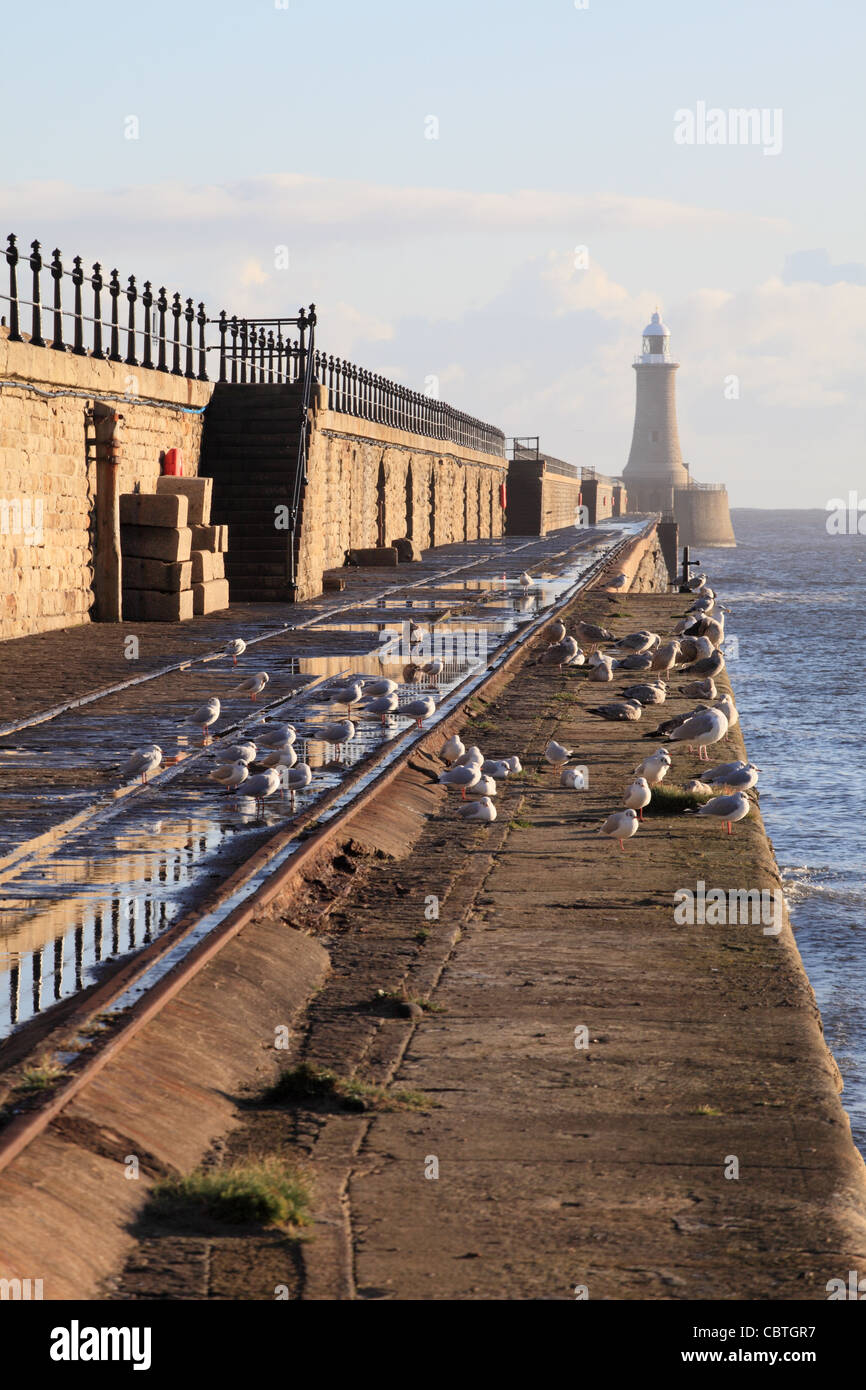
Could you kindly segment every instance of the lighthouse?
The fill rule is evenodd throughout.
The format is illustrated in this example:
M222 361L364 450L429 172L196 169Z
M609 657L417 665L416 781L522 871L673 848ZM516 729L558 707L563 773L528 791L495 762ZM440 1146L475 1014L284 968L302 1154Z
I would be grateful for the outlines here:
M680 364L671 358L669 329L656 311L642 334L642 352L632 363L636 378L636 404L631 449L621 478L627 489L630 511L674 514L680 529L680 538L684 543L726 546L736 545L731 523L725 484L695 484L682 458L676 413L676 375Z

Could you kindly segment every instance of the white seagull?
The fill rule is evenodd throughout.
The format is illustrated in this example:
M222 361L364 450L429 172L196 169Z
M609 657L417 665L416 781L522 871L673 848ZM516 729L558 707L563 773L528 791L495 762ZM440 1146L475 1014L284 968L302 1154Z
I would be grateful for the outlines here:
M667 735L669 741L685 741L689 746L698 745L700 760L708 760L707 746L724 738L728 729L728 719L722 710L715 708L694 714Z
M637 777L627 786L624 797L624 806L637 811L639 820L643 820L643 808L650 804L652 793L647 779L643 777Z
M263 691L270 678L267 672L260 672L247 678L229 692L231 694L248 694L250 699L255 701L258 694Z
M237 666L237 657L242 654L246 649L246 643L243 639L237 638L229 641L226 645L224 649L225 654L233 657L233 665Z
M748 816L750 809L750 801L745 792L738 792L732 795L723 795L714 797L704 805L697 808L697 814L716 818L727 824L728 835L732 833L732 823Z
M201 727L203 732L203 743L210 742L210 737L208 731L209 727L217 721L220 715L221 705L218 697L212 697L192 714L187 722Z
M141 747L133 751L120 773L124 779L140 775L142 784L146 784L148 774L156 770L161 764L163 755L160 747L154 744Z
M620 844L620 848L624 849L623 840L636 834L638 827L638 818L635 810L630 808L613 812L599 828L598 833L617 839Z
M469 801L455 808L457 813L465 820L472 822L491 823L496 820L497 816L496 808L488 796L476 801Z

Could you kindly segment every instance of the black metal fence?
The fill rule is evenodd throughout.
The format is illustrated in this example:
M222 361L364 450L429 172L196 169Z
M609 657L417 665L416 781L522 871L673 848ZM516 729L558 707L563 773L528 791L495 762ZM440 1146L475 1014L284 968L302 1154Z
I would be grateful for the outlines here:
M8 234L5 252L9 278L8 293L0 296L7 306L9 340L155 371L208 382L207 353L218 352L218 381L231 384L291 384L305 380L310 356L313 383L327 388L330 410L504 457L506 439L500 430L439 400L313 347L314 304L294 317L253 320L221 312L215 320L208 317L204 304L160 288L155 292L149 279L139 287L133 275L123 284L116 268L106 276L99 261L86 273L81 256L74 257L69 268L56 247L46 262L39 241L32 242L29 256L19 250L15 234ZM47 276L50 288L48 302L42 296ZM22 333L23 319L29 318L29 336Z

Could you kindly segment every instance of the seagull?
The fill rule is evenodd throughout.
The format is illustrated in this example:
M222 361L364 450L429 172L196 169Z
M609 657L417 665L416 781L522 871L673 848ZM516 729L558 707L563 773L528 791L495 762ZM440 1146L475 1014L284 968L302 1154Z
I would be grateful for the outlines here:
M566 628L561 619L556 619L551 625L548 633L552 645L562 642L566 635Z
M715 701L714 707L724 713L728 720L729 729L733 729L739 721L739 715L734 703L733 697L730 693Z
M625 588L629 581L628 575L624 572L620 572L612 579L608 583L605 587L620 590Z
M337 746L343 745L355 738L356 734L355 724L349 719L329 722L318 725L310 725L312 732L307 734L310 738Z
M439 782L449 787L460 788L462 799L465 799L466 790L472 787L478 783L481 775L479 766L473 765L469 766L455 766L444 771L438 777Z
M524 571L518 577L518 583L524 590L528 590L534 582L532 577L528 572Z
M731 795L723 795L714 797L704 805L697 808L697 814L714 817L726 823L728 834L732 834L732 823L748 816L750 811L750 802L746 793L741 791Z
M261 765L266 768L277 768L284 767L288 769L294 767L299 760L292 744L288 744L271 752L261 759Z
M699 659L692 664L683 668L683 674L702 676L717 676L725 667L725 659L720 650L714 650L712 655Z
M680 655L680 643L674 639L657 646L651 658L651 668L656 671L665 672L670 671L675 665Z
M257 694L263 690L268 683L270 678L267 672L260 672L243 680L239 685L229 692L231 694L248 694L251 700L255 701Z
M563 664L571 664L581 655L578 643L573 637L567 637L560 642L551 645L544 650L538 660L538 664L545 665L555 665L561 670Z
M282 723L272 723L264 726L263 732L257 732L257 745L267 748L279 748L288 743L294 743L297 736L293 726Z
M550 740L547 745L544 752L544 757L553 767L558 769L565 765L573 755L573 750L569 750L555 740Z
M562 766L560 774L560 786L574 790L582 790L586 789L586 780L584 772L580 767L574 767Z
M255 798L257 804L260 804L263 812L265 798L277 791L282 781L280 774L275 768L270 768L264 772L255 774L247 779L244 794Z
M496 820L497 816L496 808L490 798L486 796L477 801L468 801L464 804L456 807L457 814L467 821L482 823L491 823Z
M696 743L699 748L699 759L708 761L707 746L720 740L726 735L728 728L728 721L724 712L718 709L711 709L694 714L667 735L669 741L683 741L688 743L690 748Z
M667 749L660 747L656 752L643 760L635 769L637 776L646 780L650 786L659 785L667 774L672 764L672 759Z
M436 658L422 665L421 670L432 682L438 676L439 676L444 668L444 661L440 659Z
M659 636L647 630L642 630L627 635L617 641L617 650L622 650L625 655L634 654L642 654L656 648L660 642Z
M440 751L440 758L450 764L454 763L465 754L466 748L458 734L454 734L445 742Z
M631 808L615 811L607 818L599 828L599 833L619 840L621 850L624 849L624 839L633 836L638 830L638 819L636 811Z
M505 760L499 760L485 759L481 766L481 773L497 780L505 780L510 775L511 769L509 761Z
M739 761L719 765L705 774L703 779L706 783L725 786L737 791L748 791L758 783L760 769L752 763Z
M240 758L232 762L219 765L208 774L209 780L215 780L225 787L227 792L232 791L248 778L248 768L246 762Z
M365 697L361 681L354 681L348 684L334 688L328 694L328 698L332 703L345 705L348 716L351 706L360 702Z
M478 781L466 790L469 799L477 799L482 796L489 797L495 797L498 793L496 781L492 776L484 774L480 772Z
M635 672L648 671L653 667L654 655L649 653L643 654L633 654L617 662L617 669Z
M211 740L207 729L218 720L221 708L219 697L213 697L196 710L187 722L201 727L203 731L203 743L207 743Z
M583 621L579 621L576 629L579 640L596 648L602 642L616 641L615 635L605 628Z
M613 661L611 657L599 656L591 668L589 679L601 683L607 683L613 680Z
M368 678L363 681L365 697L369 697L372 699L380 698L395 693L398 689L398 685L395 681L385 678Z
M685 697L706 700L714 700L718 698L718 692L712 676L690 682L683 686L679 687L677 693Z
M502 760L502 761L509 766L509 771L512 776L522 772L523 770L519 757L514 755Z
M257 752L256 744L252 742L243 742L225 747L220 745L217 751L217 756L221 757L224 763L229 763L240 760L248 764L255 760Z
M697 620L694 616L686 615L675 624L674 629L674 634L679 637L690 633L696 626Z
M683 791L697 795L703 795L712 796L714 788L704 781L697 779L692 779L684 784Z
M622 695L625 700L636 700L642 705L657 705L665 702L667 691L665 681L652 682L636 684L623 689Z
M237 657L241 655L246 649L246 643L243 639L237 638L229 641L226 645L224 649L225 654L233 657L233 665L237 666Z
M643 808L650 804L652 794L648 781L643 777L637 777L626 788L624 798L624 806L637 811L639 820L643 820Z
M587 712L598 716L609 721L635 721L640 719L642 715L642 703L636 699L624 699L609 702L596 707L588 707Z
M312 781L312 771L307 763L301 762L290 768L286 769L281 779L284 785L290 792L292 811L295 809L296 792L310 785Z
M422 721L431 717L436 711L436 701L432 696L426 695L417 698L399 707L399 713L416 718L418 730L422 729Z
M396 693L389 693L367 701L364 708L366 714L381 716L381 723L384 729L391 713L397 711L399 702Z
M121 776L126 779L140 774L142 784L146 784L148 774L156 770L161 764L163 755L160 747L154 744L141 747L133 751L126 763L121 770Z
M472 745L456 759L456 766L463 766L467 765L481 767L484 761L484 757L479 747Z

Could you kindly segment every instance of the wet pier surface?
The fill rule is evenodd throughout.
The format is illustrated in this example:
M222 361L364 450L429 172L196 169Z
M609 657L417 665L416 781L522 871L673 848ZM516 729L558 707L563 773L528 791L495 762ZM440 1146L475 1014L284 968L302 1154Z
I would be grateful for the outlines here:
M346 570L346 588L299 605L238 605L221 615L179 625L86 626L6 643L0 690L0 1040L57 1002L92 984L111 964L149 944L231 874L293 816L288 797L278 794L258 808L250 796L228 794L208 777L225 745L274 718L308 729L344 714L325 694L332 680L350 675L386 676L398 682L401 703L424 691L440 700L475 670L483 670L500 645L547 608L614 544L640 527L632 522L551 536L474 542L428 552L421 563L385 570ZM297 738L296 752L313 769L313 783L296 801L299 813L339 786L348 771L411 727L412 719L396 714L384 728L376 718L358 718L356 738L339 748L310 736ZM165 764L146 786L122 780L120 770L132 749L153 742L163 749ZM208 748L188 719L194 710L215 694L223 705ZM271 680L256 703L232 691L245 677L266 670ZM409 667L410 651L420 663L439 656L445 662L435 684ZM236 666L220 650L234 636L248 643ZM527 594L517 582L525 569L535 581Z

